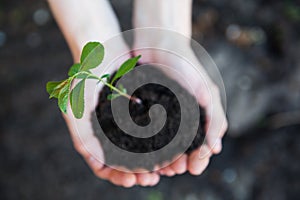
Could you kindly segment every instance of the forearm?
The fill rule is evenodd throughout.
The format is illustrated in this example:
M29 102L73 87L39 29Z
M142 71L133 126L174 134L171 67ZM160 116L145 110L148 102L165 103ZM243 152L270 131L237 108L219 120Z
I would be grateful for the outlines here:
M192 0L175 0L177 1L171 0L135 0L134 7L134 18L133 23L135 28L152 27L156 27L169 29L180 33L188 37L191 37L191 32L192 26L191 22L192 12Z
M91 0L87 1L65 0L48 0L50 6L57 22L66 39L72 53L74 60L77 61L79 60L80 53L84 45L89 41L93 40L102 42L119 33L120 31L119 25L116 17L108 1L106 0Z

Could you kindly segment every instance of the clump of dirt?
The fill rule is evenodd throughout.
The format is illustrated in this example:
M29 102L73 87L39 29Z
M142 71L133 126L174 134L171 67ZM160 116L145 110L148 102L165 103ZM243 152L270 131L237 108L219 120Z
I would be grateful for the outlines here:
M144 138L133 137L130 135L122 131L117 125L113 117L111 105L111 101L106 98L112 92L108 87L104 87L99 94L99 100L96 109L96 114L100 125L107 138L113 143L124 150L137 153L143 153L155 151L160 149L169 143L175 136L179 127L181 118L180 105L174 93L166 87L158 84L150 83L137 89L132 95L139 98L143 101L141 105L133 101L129 101L129 112L134 122L140 126L145 126L150 123L149 112L150 107L156 104L163 106L167 114L166 122L161 130L156 134L150 137ZM197 133L193 141L185 153L189 154L203 143L205 134L204 130L205 118L205 114L204 109L199 106L200 116L199 123L192 123L197 126L198 126ZM181 89L182 93L190 98L194 98L175 81L171 80L173 85L174 84ZM158 70L159 78L170 79ZM105 150L105 146L100 139L102 147L104 145L104 154L108 154L111 153L109 149ZM143 75L136 74L135 79L143 78ZM174 152L174 156L179 153L184 153L182 152ZM190 133L186 133L187 136ZM177 145L183 145L182 143Z

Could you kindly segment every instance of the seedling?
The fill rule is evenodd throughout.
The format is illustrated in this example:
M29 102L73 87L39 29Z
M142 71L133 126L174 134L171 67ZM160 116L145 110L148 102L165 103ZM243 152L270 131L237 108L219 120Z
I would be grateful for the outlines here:
M69 70L67 79L60 81L52 81L47 83L46 88L49 94L49 98L58 98L58 105L60 109L63 113L67 113L67 105L70 98L71 109L73 113L76 118L82 118L84 111L84 95L85 81L88 79L94 79L102 83L107 86L112 90L111 94L107 96L107 99L112 100L116 98L121 96L125 97L134 102L140 104L141 100L138 98L128 95L126 89L121 85L117 88L112 84L119 78L120 78L132 70L136 65L141 56L134 57L127 60L122 64L113 77L109 74L105 74L99 77L91 72L90 70L97 67L101 64L104 57L104 48L102 44L98 42L88 42L84 47L81 54L80 63L73 64ZM72 82L76 79L80 80L72 90L71 88Z

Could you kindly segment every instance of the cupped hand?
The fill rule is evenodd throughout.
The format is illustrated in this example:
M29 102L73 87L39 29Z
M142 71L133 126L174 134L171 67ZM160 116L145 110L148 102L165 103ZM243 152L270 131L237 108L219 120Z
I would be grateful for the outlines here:
M116 185L127 187L131 187L135 185L148 186L152 186L158 183L160 179L160 175L156 172L140 173L133 173L127 172L120 170L119 171L117 167L113 167L105 165L105 159L101 145L101 141L95 136L91 120L92 112L94 112L97 102L98 101L94 101L95 93L99 92L101 88L98 84L97 88L95 81L92 80L86 80L85 91L85 107L83 117L80 119L76 119L73 115L70 105L68 105L67 114L62 114L66 122L73 141L74 147L83 157L96 176L102 179L107 180L111 182ZM104 72L112 74L121 64L123 62L129 58L128 54L127 56L124 56L120 59L120 63L115 64L115 68L111 68L107 71ZM101 66L105 66L110 62L109 56L106 56L103 62L100 67L97 68L92 72L99 75L102 75L97 72ZM106 51L110 52L114 50L112 49L106 48ZM120 53L121 56L121 50Z
M170 67L174 70L165 70L168 68L161 68L162 71L171 78L177 81L186 89L195 96L199 104L205 109L206 115L206 121L205 130L206 132L205 143L188 155L186 154L179 156L172 162L159 170L160 175L172 176L176 174L181 174L187 171L194 175L200 175L209 164L210 157L214 154L220 153L222 149L222 144L221 140L225 133L228 125L222 104L219 89L210 78L203 67L198 60L192 49L188 43L178 46L175 41L171 41L165 38L160 41L157 37L155 40L158 44L153 45L153 42L149 41L149 47L159 47L157 48L140 48L143 47L147 47L148 39L137 39L135 45L134 55L142 55L141 63L156 63ZM180 52L182 59L175 59L174 54L170 53L171 49L178 50L173 52ZM190 65L199 66L198 71ZM197 75L201 72L201 78ZM140 38L142 35L137 34ZM188 84L185 83L187 79Z

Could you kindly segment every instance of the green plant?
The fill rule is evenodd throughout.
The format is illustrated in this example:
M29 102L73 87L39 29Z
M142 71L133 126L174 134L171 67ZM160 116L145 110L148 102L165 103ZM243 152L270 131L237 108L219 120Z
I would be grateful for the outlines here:
M105 74L100 77L97 76L90 71L91 69L95 68L101 64L104 57L104 48L102 44L98 42L88 42L84 47L81 54L80 63L73 64L69 70L67 79L60 81L52 81L47 83L46 89L49 94L49 98L58 98L58 105L60 109L63 113L67 113L67 105L70 98L71 109L73 113L76 118L82 118L84 111L84 93L85 83L86 79L94 79L102 83L107 86L113 91L107 98L110 100L112 100L120 96L123 96L138 103L141 103L141 100L135 97L128 95L126 90L121 84L117 89L113 84L117 79L123 76L133 69L136 65L141 56L134 57L127 60L122 64L116 73L112 78L110 74ZM76 79L81 80L71 89L72 82Z

